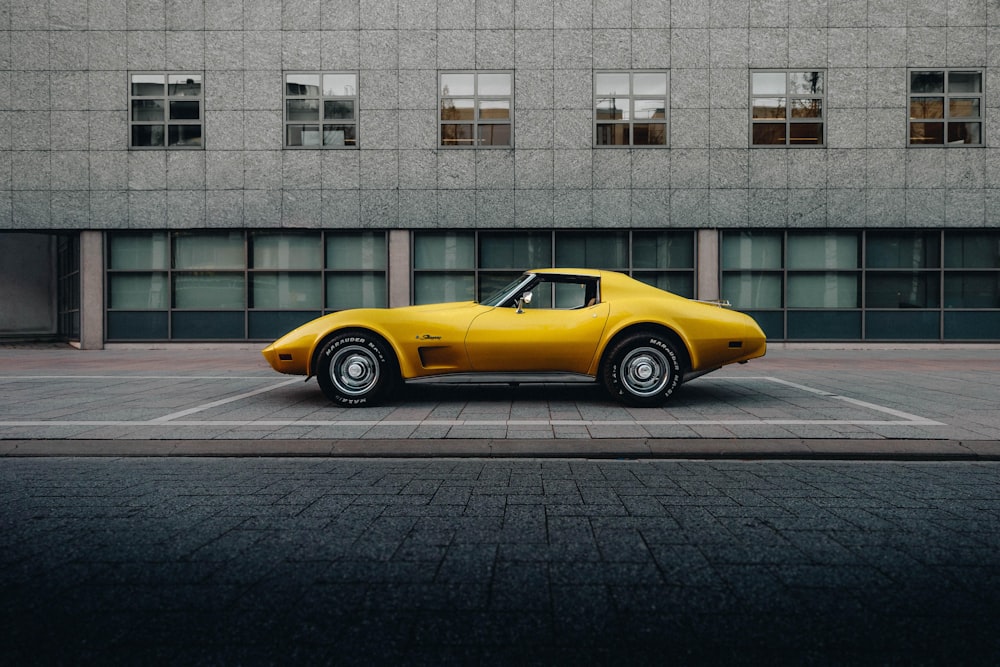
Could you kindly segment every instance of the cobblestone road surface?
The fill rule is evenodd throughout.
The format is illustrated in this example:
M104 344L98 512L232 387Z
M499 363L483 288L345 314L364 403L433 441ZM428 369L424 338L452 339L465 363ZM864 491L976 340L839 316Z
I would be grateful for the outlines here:
M0 664L692 664L997 664L1000 649L1000 463L709 462L548 460L160 459L23 459L0 459Z

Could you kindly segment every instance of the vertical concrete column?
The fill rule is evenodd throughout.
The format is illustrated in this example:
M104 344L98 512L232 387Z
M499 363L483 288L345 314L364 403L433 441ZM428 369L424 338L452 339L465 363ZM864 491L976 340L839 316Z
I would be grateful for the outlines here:
M104 234L98 231L81 231L80 238L80 349L103 349L105 336L104 327L105 302L104 295Z
M717 229L699 229L697 233L696 241L697 253L697 274L696 297L700 299L720 299L720 275L719 258L720 234Z
M389 306L394 307L410 305L411 293L411 257L410 242L411 236L409 230L390 230L387 237L389 262L388 270L389 292Z

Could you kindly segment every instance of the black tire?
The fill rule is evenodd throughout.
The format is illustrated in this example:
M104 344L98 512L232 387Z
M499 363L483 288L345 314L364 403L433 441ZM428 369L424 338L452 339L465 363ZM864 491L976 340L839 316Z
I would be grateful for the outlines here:
M615 344L602 360L601 371L604 386L610 395L624 404L637 407L655 407L663 404L675 391L680 384L682 374L678 353L673 343L656 333L644 332L628 336Z
M353 330L338 333L326 342L318 355L315 375L324 394L333 402L345 407L364 407L378 405L389 399L398 383L399 372L397 363L392 349L382 338L367 331Z

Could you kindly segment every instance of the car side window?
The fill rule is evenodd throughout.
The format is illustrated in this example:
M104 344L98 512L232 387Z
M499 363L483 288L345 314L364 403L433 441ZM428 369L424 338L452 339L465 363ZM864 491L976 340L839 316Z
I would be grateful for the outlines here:
M522 307L533 310L546 309L567 310L585 308L596 304L598 295L597 284L596 280L552 280L542 279L535 283L529 290L531 294L531 301Z

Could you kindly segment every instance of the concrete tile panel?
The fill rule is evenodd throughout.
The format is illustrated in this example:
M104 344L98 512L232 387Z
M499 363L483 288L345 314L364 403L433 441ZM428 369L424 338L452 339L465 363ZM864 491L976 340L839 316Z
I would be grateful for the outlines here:
M987 226L986 205L986 191L982 189L968 189L948 188L945 195L945 226L951 228L981 227Z
M475 182L477 190L488 189L512 189L514 185L514 150L482 150L475 152Z
M554 213L553 226L559 228L588 227L593 225L593 213L592 190L556 189L554 195L554 202L553 209Z
M868 31L863 28L849 28L831 27L828 33L828 51L829 57L828 61L830 67L863 67L867 65L868 49Z
M126 36L126 44L129 68L133 70L161 70L166 68L166 33L162 31L138 30L129 30Z
M828 182L828 151L820 149L804 149L800 150L789 150L788 155L789 188L819 188L826 187Z
M167 202L165 190L129 190L128 195L129 227L138 229L159 228L167 227Z
M38 116L45 114L52 108L50 81L50 72L14 70L10 74L9 84L11 93L9 97L9 109L14 110L34 111L41 112Z
M128 148L128 131L125 111L90 111L89 116L89 129L90 149L95 151L108 150L123 150Z
M594 54L593 61L595 69L626 69L630 67L632 62L631 35L629 30L606 28L600 29L596 28L593 32L593 48Z
M247 70L265 70L280 71L282 54L281 44L282 40L281 32L276 30L243 31L243 67ZM208 40L209 48L207 60L209 68L215 68L214 63L226 61L232 56L228 53L214 53L212 45L212 40ZM324 34L324 47L328 35ZM248 78L251 73L247 72Z
M321 0L282 0L281 28L285 31L291 31L315 29L320 23Z
M791 188L787 191L789 195L788 206L788 223L790 227L801 228L826 227L828 223L827 212L827 194L825 188L807 189L795 189Z
M631 205L632 199L630 190L605 190L595 189L592 196L593 200L593 218L600 221L600 226L610 228L621 228L631 226Z
M791 151L779 149L750 149L749 154L749 187L754 188L786 188L788 184L788 156Z
M355 229L359 226L361 217L360 192L356 190L322 190L322 209L320 221L321 225L326 228Z
M126 31L93 31L88 34L88 48L89 66L91 70L124 70L127 66L127 48Z
M423 189L434 190L437 186L437 153L431 149L417 149L413 150L399 150L399 188L418 190Z
M554 127L555 113L550 109L519 109L516 115L514 131L514 141L517 148L540 149L552 149L554 144L554 134L559 128ZM563 111L559 113L561 119L578 115L574 112Z
M452 29L454 30L438 30L438 41L437 64L438 69L474 69L476 53L475 44L475 31Z
M314 228L320 226L322 214L321 191L317 189L313 190L287 190L282 191L281 208L281 227L293 227Z
M907 57L906 64L910 67L917 67L940 66L941 61L946 55L946 31L940 28L918 27L911 23L907 30Z
M366 150L359 152L361 185L362 190L369 189L394 189L399 187L399 169L398 150Z
M514 101L515 109L555 109L554 86L556 72L551 69L519 69L514 74Z
M360 28L360 3L355 0L326 0L321 3L320 11L321 15L320 23L322 30L351 30ZM415 5L419 9L426 11L429 0L418 0L420 1L402 3L398 10L404 12L406 7ZM402 26L411 26L410 22L402 21ZM433 17L433 8L430 13ZM408 18L415 16L411 14Z
M219 227L238 228L244 225L243 215L244 209L244 192L240 190L219 190L206 192L206 224L210 227Z
M475 35L475 44L476 54L475 61L477 69L485 70L496 69L513 69L515 61L515 34L513 30L476 30ZM551 52L551 42L547 47Z
M867 146L873 148L900 148L905 146L906 136L907 111L903 109L869 109L868 113L867 134Z
M864 226L867 219L867 214L865 190L861 188L852 189L848 188L832 187L827 190L827 211L828 225L832 227L855 228Z
M282 30L282 69L287 70L315 70L321 68L322 40L322 35L321 31L301 29L303 30Z
M197 46L204 52L204 69L213 70L241 70L245 69L244 56L244 44L251 34L239 31L207 31L199 33L202 37L202 44ZM280 38L279 34L274 34L275 42L272 49L275 54L279 53ZM170 32L168 35L168 60L170 60L171 42ZM250 47L255 48L261 45L251 41ZM280 61L276 59L272 66L280 66Z
M713 150L710 154L710 176L709 183L711 188L748 188L748 178L749 152L745 150L733 149Z
M189 191L185 190L169 190L166 194L167 218L166 223L168 228L174 229L185 228L205 228L205 210L206 194L204 190Z
M671 67L677 69L683 68L698 69L707 69L710 65L709 33L705 29L675 28L671 32Z
M789 26L799 27L816 26L823 26L828 25L829 18L828 11L828 0L802 0L795 2L789 2L788 13Z
M43 230L49 228L51 219L51 191L36 191L14 190L11 194L10 213L11 229L28 229Z
M263 110L283 112L283 82L282 73L278 70L261 70L257 71L246 71L243 76L244 102L246 110Z
M651 189L632 190L631 203L631 226L638 228L664 228L670 226L670 203L671 191L667 188Z
M268 3L263 0L245 0L241 1L225 0L204 0L205 30L240 30L246 27L251 28L250 24L254 19L261 20L268 18L270 26L280 27L280 6L275 12L267 13L264 9L267 4L273 5L277 3Z
M985 65L987 58L987 32L985 27L948 27L947 36L946 66L951 67L975 67Z
M594 150L592 158L592 180L594 189L627 189L631 187L631 150L608 149L606 150Z
M433 30L411 30L399 30L399 66L401 70L419 69L434 70L437 65L437 33Z
M210 71L205 74L204 99L205 114L212 111L225 110L243 110L246 106L244 87L244 73L238 69L228 71Z
M281 188L282 162L283 151L277 150L251 150L244 152L244 172L245 188L249 190L277 190Z
M166 9L164 0L126 0L126 11L127 27L131 29L148 30L164 30L166 26Z
M512 189L503 190L476 190L476 228L504 229L513 227L515 220L515 196Z
M553 37L553 66L557 69L590 69L593 65L593 42L590 30L570 29L554 30Z
M593 0L593 24L595 28L626 28L631 27L631 0Z
M553 108L558 109L586 109L590 111L593 101L593 86L591 70L582 70L578 69L568 70L557 70L552 72L553 82Z
M711 148L741 148L745 150L749 143L749 136L748 113L746 109L718 109L712 108L709 114L710 139L709 144Z
M320 189L321 185L320 155L323 151L315 150L283 150L281 154L282 158L282 188L287 189L299 189L316 190Z
M744 28L749 26L751 0L714 0L710 5L710 28Z
M399 226L405 228L432 228L437 227L437 191L420 189L413 190L407 189L399 189Z
M710 189L709 194L709 203L710 209L709 220L710 224L716 227L743 227L747 225L749 213L748 202L748 189Z
M706 116L705 110L697 109L674 109L670 121L670 145L673 149L682 148L708 148L710 137L709 132L705 122Z
M435 112L420 110L418 111L399 111L399 137L398 148L402 151L423 149L427 147L436 145L438 138L438 126Z
M182 190L206 189L206 151L165 151L167 160L167 188L171 190L177 189Z
M127 228L129 220L128 205L128 194L124 191L99 191L91 190L89 194L90 216L90 225L95 228L102 229L120 229Z
M90 169L89 154L84 151L52 151L50 155L51 175L51 189L56 190L88 190L90 182Z
M205 30L205 7L203 2L192 3L187 0L166 0L165 5L166 30ZM70 3L74 0L59 0L61 2Z
M947 3L940 3L933 0L913 0L907 3L907 25L912 27L925 26L943 26L947 25Z
M710 63L712 67L721 68L729 67L736 68L747 67L749 62L749 41L748 28L714 28L709 31Z
M867 69L867 103L869 107L878 108L898 108L905 107L907 103L907 71L904 67L880 68Z
M594 137L593 116L591 110L556 110L553 114L553 135L552 146L557 149L581 149L593 147Z
M590 188L594 185L593 180L592 164L595 154L599 151L593 151L588 149L572 150L557 149L553 153L554 166L553 177L554 186L558 189L567 188Z
M671 182L671 151L660 149L650 149L646 150L632 150L631 179L631 188L669 189Z
M807 25L791 27L788 34L788 66L792 68L822 68L828 66L829 59L828 54L828 29L824 27L811 26Z
M204 143L207 150L214 151L218 150L229 151L243 149L245 141L244 124L246 116L251 113L263 113L261 112L244 112L238 111L205 111Z
M841 109L846 108L863 109L867 106L866 93L866 70L861 68L832 68L827 71L827 109Z
M863 149L828 149L827 161L828 185L832 188L844 188L863 189L866 185L867 151ZM802 166L793 161L791 165L793 169ZM821 169L817 169L817 176Z
M399 227L399 201L398 190L366 190L361 192L360 199L360 223L362 227L382 229Z
M90 178L89 189L96 191L119 191L127 188L127 178L128 168L127 153L123 151L92 151L89 155L90 170L89 174Z
M244 147L249 150L275 150L282 148L282 115L280 111L253 111L249 110L244 113Z
M710 154L707 149L675 149L670 150L670 187L675 188L709 188L709 166Z
M946 185L946 148L921 148L919 149L911 149L906 152L906 184L908 188L940 188Z
M161 190L166 188L166 151L160 150L150 150L148 151L129 151L128 156L129 173L128 184L130 190Z
M709 27L710 12L710 3L706 3L701 0L671 0L670 8L671 16L671 26L675 28L705 28Z
M324 190L355 190L360 188L360 151L343 149L345 150L320 150L321 185ZM404 151L403 155L410 155L412 151ZM434 172L432 169L431 175L432 179Z
M515 213L514 226L518 228L532 228L547 229L552 227L554 222L554 208L555 194L553 190L549 189L530 190L526 189L517 189L515 193Z
M366 70L398 70L400 65L398 31L394 30L360 30L360 53L361 69Z
M749 68L783 68L788 66L789 30L784 27L754 27L749 30Z
M10 63L19 69L28 71L37 70L47 70L51 68L49 54L49 33L41 31L29 31L13 31L9 33L10 47Z
M787 226L789 189L754 188L749 191L748 199L749 215L749 223L752 228L779 228Z
M476 195L474 190L469 189L461 190L456 189L452 190L438 190L438 209L437 213L438 225L444 228L474 228L476 223Z
M49 33L50 43L50 67L54 70L85 70L89 68L89 36L87 32L81 31L53 31Z
M894 27L907 25L907 3L901 3L894 0L869 0L868 5L868 17L869 25L873 27Z
M244 152L239 150L223 151L211 151L205 151L205 185L208 190L242 190L244 186Z
M438 29L474 29L476 25L475 5L461 0L437 0Z
M633 29L631 35L631 48L632 52L631 67L635 69L670 69L671 60L670 29Z
M868 55L867 63L869 67L904 67L906 63L906 27L893 27L891 28L872 28L868 30L868 37L867 41Z
M281 225L282 193L278 190L257 190L245 189L244 194L244 222L248 227L257 228L273 228Z
M906 225L914 227L936 227L944 224L945 218L945 192L944 188L926 189L911 188L906 189Z
M985 187L986 154L979 148L956 148L945 149L946 178L945 183L948 188L969 189L981 189Z
M907 226L905 196L906 190L899 188L870 188L866 192L867 225L876 228L894 228Z
M470 189L475 187L475 151L457 150L442 150L438 152L438 165L437 169L438 179L438 187L442 189Z
M51 116L50 112L32 111L14 111L5 114L9 124L8 146L15 151L43 151L52 148L50 131L51 121Z
M829 25L833 27L865 27L868 22L868 0L840 0L829 3Z
M398 10L399 22L399 27L404 30L418 29L422 30L433 29L437 27L437 0L409 0L399 4ZM338 0L339 4L357 5L350 0Z
M684 108L689 109L708 109L711 89L709 83L712 70L706 68L692 69L675 69L670 71L670 109Z

